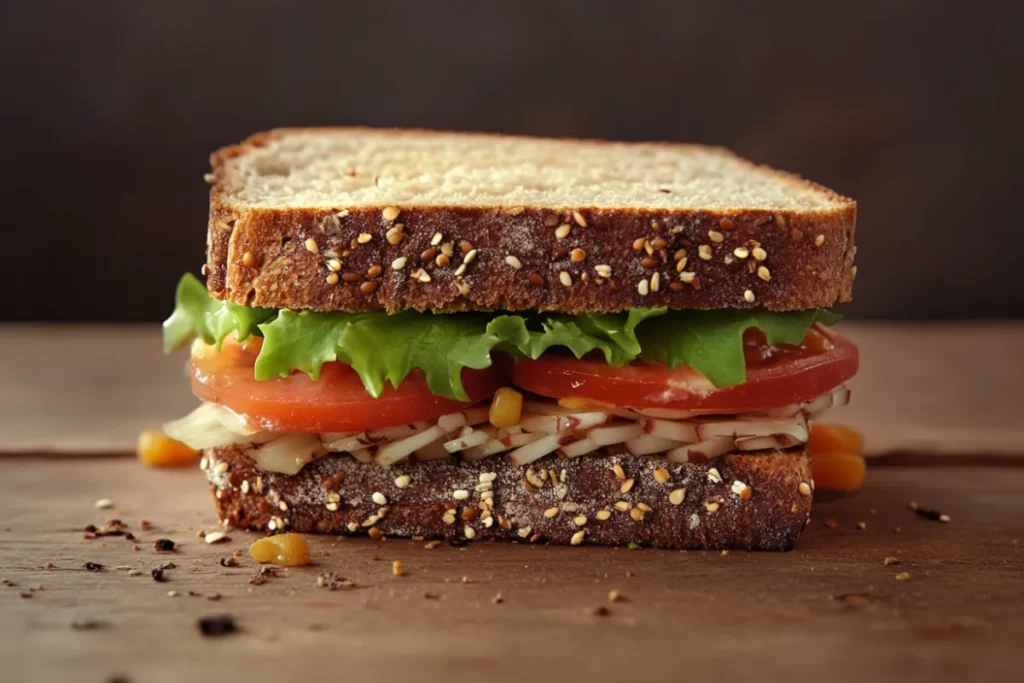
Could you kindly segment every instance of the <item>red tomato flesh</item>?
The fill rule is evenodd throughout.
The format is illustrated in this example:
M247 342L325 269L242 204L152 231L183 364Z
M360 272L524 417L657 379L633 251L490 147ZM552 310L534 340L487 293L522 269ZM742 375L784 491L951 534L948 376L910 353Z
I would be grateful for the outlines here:
M243 416L250 426L270 431L293 432L356 432L427 420L464 409L470 404L432 395L420 370L414 370L396 389L387 384L380 398L374 398L367 393L357 373L345 364L335 361L324 365L318 382L297 371L288 377L265 380L254 380L254 364L262 342L261 338L252 338L241 344L231 340L224 341L221 352L200 343L194 346L190 366L193 393L202 400L222 404ZM496 364L485 370L463 369L462 381L472 403L487 399L506 382L506 371Z
M746 383L731 387L715 388L703 377L689 368L668 369L664 364L636 362L621 368L611 367L601 359L578 359L563 354L547 353L539 359L517 362L512 371L512 383L533 393L554 398L576 397L627 408L659 408L697 411L707 413L734 413L763 411L815 398L840 385L856 373L859 363L857 347L849 340L816 326L799 346L768 346L759 332L751 331L745 338L745 354L747 362Z

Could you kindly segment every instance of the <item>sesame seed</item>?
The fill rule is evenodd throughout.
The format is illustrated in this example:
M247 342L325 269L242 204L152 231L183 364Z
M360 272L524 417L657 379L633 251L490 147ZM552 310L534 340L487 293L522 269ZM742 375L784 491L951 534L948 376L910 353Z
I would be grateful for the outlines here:
M325 279L328 285L334 285L338 283L339 277L337 273L330 273Z
M653 476L656 482L661 483L667 482L671 479L671 475L667 469L663 468L658 468L653 472Z
M377 290L378 286L378 282L374 281L365 281L360 286L360 291L365 294L371 294Z
M448 524L446 525L451 525L455 523L455 516L454 511L450 510L444 514L442 518L443 523Z
M577 225L581 227L586 227L587 223L581 213L577 211L573 211L573 218Z
M650 506L643 502L639 502L636 507L642 511L646 513L654 511Z
M465 500L469 498L469 491L464 489L460 489L453 492L453 497L457 500Z
M653 256L654 252L654 247L649 241L645 241L644 248L645 252L650 256Z
M717 512L720 506L718 502L711 502L706 504L706 508L708 512Z
M615 503L614 506L616 510L624 512L629 510L631 506L627 501L620 500Z
M576 262L582 262L586 257L586 253L583 249L575 248L570 253L571 261Z
M640 295L644 296L648 295L649 291L649 285L648 280L645 278L641 279L637 286L637 290Z
M659 265L658 259L651 257L644 257L641 261L641 265L645 268L652 269Z
M851 267L850 272L851 278L855 278L857 273L857 266L855 265Z
M820 234L815 237L814 243L816 247L821 247L825 240L825 238L824 234Z
M382 216L385 221L394 221L400 215L400 211L397 207L389 206L384 208L382 212Z
M767 254L765 250L759 246L757 246L751 252L754 257L757 261L763 261L767 258Z
M372 278L378 277L381 273L382 269L380 265L373 265L367 270L367 275Z
M624 494L629 492L633 487L635 482L634 478L628 478L621 484L620 491Z
M656 237L651 241L651 245L654 249L659 250L666 248L668 243L664 238L660 237Z
M517 535L522 538L527 538L531 533L533 529L529 526L521 528L517 531Z
M685 268L688 262L688 257L684 256L679 259L676 265L676 272L681 273Z
M770 280L770 273L768 268L764 266L760 266L757 270L758 277L767 282Z
M386 505L388 501L385 495L380 492L374 492L372 495L372 501L378 505Z
M476 537L476 533L475 529L468 524L464 525L464 534L467 539L472 539Z
M402 489L410 485L411 481L411 477L408 475L401 475L394 480L395 487Z
M722 477L717 469L713 467L708 470L707 474L707 478L714 483L722 483L723 481Z
M708 233L709 238L715 243L720 243L724 240L724 236L719 232L711 229Z
M430 242L431 246L438 246L441 242L443 240L443 236L441 232L436 232L433 236Z
M600 510L595 513L595 516L598 520L605 521L611 518L611 512L608 510Z
M463 263L458 266L454 272L456 276L460 276L464 274L466 269L466 267L465 263Z
M621 481L625 479L625 474L620 464L616 463L611 466L617 480Z
M605 264L595 266L595 272L601 277L606 278L610 278L612 274L612 270L610 266Z
M743 297L746 302L751 303L755 303L755 296L753 292L749 289L744 291Z
M747 489L747 485L743 481L735 480L731 487L731 491L737 495L742 496L745 489Z
M428 272L422 269L418 268L411 272L411 276L418 280L419 282L423 283L427 283L432 280Z
M712 249L710 245L700 245L698 250L699 256L702 260L711 260L712 256Z
M512 255L505 256L505 261L508 265L517 270L522 269L522 263L517 257Z
M570 545L579 545L583 542L585 535L585 530L580 530L573 534L570 540Z
M357 242L360 244L364 244L368 243L372 240L372 236L368 233L361 233L357 238Z
M560 271L559 275L559 279L561 284L567 287L571 287L572 283L572 279L570 275L567 271Z
M329 502L325 504L325 508L329 511L333 512L338 510L339 508L339 504L335 502Z
M462 296L466 296L470 293L470 288L468 284L463 281L457 282L457 287L459 291Z
M250 485L248 480L243 480L240 486L240 489L243 494L247 494L248 493L250 489Z
M729 230L734 227L734 223L731 219L727 218L722 218L719 222L720 228L724 230Z
M573 522L578 526L582 526L586 525L587 521L587 517L584 515L578 515L573 518Z
M214 466L213 471L217 474L222 474L226 473L229 469L229 464L225 461L220 461Z
M242 258L242 262L244 266L249 267L254 267L255 263L255 259L254 255L250 252L245 252Z
M337 272L341 270L342 264L340 260L334 258L327 261L326 264L327 268L333 272Z
M798 489L799 493L804 496L811 496L811 488L807 482L800 482Z
M392 269L397 270L402 270L406 265L407 261L407 257L402 256L397 258L393 261L391 265Z
M638 238L634 241L632 246L634 250L639 251L644 249L646 243L646 239L641 237L642 238Z
M399 228L403 227L399 224L393 228L389 229L386 234L386 238L389 244L393 246L400 244L404 237L403 231Z
M569 236L571 232L571 226L568 224L563 224L558 226L555 233L557 239L563 239Z
M669 495L669 502L674 505L679 506L684 500L686 491L683 487L672 491Z
M545 510L543 514L545 518L553 518L559 514L560 510L558 507L552 507Z
M475 259L477 255L478 251L474 248L468 251L464 256L463 263L468 264L472 263Z
M658 292L660 288L660 274L656 272L652 276L650 282L650 290L653 292Z
M213 544L224 541L228 539L227 535L223 532L219 531L213 531L215 532L207 533L204 537L204 541L208 544Z
M305 246L308 251L314 254L319 254L319 248L314 238L307 238L304 243Z
M679 280L685 283L691 283L695 277L695 273L691 271L684 271L679 273Z
M638 507L633 507L629 513L631 518L635 521L642 521L645 513Z
M749 250L744 247L737 247L733 252L734 256L739 259L746 259L749 255Z

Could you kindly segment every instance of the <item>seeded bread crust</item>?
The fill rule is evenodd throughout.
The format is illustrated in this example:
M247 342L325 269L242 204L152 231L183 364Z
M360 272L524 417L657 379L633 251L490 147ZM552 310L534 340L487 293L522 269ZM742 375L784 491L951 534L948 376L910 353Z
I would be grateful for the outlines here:
M840 202L837 208L808 211L615 209L575 206L556 209L525 206L405 206L242 209L231 205L225 192L226 162L291 131L279 130L257 135L211 155L213 171L206 271L210 294L242 305L332 311L390 311L533 310L575 313L661 306L682 309L752 308L795 310L829 306L852 298L856 203L815 184L778 171L760 168L786 182L810 186ZM443 244L452 243L451 255L437 263ZM342 264L337 274L327 264L335 256ZM568 235L559 238L558 226L568 226ZM763 261L754 257L755 246L763 250ZM400 223L402 238L396 243L394 231ZM687 263L678 268L682 249Z
M673 464L657 458L606 453L570 459L548 457L524 468L499 455L470 463L454 459L403 463L387 469L343 455L327 455L307 465L296 476L259 471L238 447L206 450L207 470L219 518L235 527L266 531L288 530L332 534L436 538L456 542L491 539L562 544L639 545L663 548L789 550L810 518L810 484L809 460L802 450L727 456L707 463ZM660 483L654 474L662 467L670 478ZM491 526L486 525L484 510L491 512ZM621 466L624 479L616 477L615 465ZM401 476L408 475L408 485L398 486ZM746 494L737 481L750 488Z

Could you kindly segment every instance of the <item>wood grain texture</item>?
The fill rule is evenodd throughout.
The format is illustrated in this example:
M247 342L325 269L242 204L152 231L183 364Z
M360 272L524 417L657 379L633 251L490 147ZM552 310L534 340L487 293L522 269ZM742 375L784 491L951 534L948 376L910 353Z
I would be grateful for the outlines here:
M1019 642L1024 633L1024 562L1021 499L1024 471L1018 468L875 468L865 489L854 496L816 499L814 522L791 553L715 553L487 544L425 549L422 542L310 537L315 564L289 570L259 586L247 583L255 565L243 554L237 568L221 567L217 560L247 546L257 535L231 530L228 542L207 546L194 533L217 528L211 502L200 471L153 471L126 459L69 460L1 458L0 483L5 513L0 533L0 575L17 585L0 587L0 658L11 681L101 680L118 673L136 681L311 680L332 674L347 680L449 681L463 676L493 680L690 680L759 678L796 681L991 681L1019 674ZM138 537L139 552L120 536L85 540L81 528L120 517ZM214 640L199 636L195 620L216 613L233 615L241 632ZM950 525L924 520L905 509L910 498L952 515ZM316 586L316 577L326 570L350 578L357 588L332 592ZM177 564L160 584L150 578L150 570L170 560ZM156 553L151 543L159 537L177 541L175 553ZM116 502L112 510L95 510L92 503L103 496ZM70 624L92 619L101 626L79 631ZM391 561L402 560L405 577L393 577ZM96 573L82 569L89 560L106 566ZM611 589L620 590L626 601L608 602ZM897 557L903 564L885 567L886 556ZM607 617L591 613L599 605L611 610ZM911 573L908 582L893 579L901 570ZM142 571L132 578L119 565ZM36 583L44 588L21 598ZM155 525L142 532L143 517Z
M837 329L860 346L861 371L852 382L852 405L829 413L826 419L849 423L864 432L870 454L907 450L927 454L1024 455L1024 394L1024 366L1018 356L1024 345L1024 323L880 323L846 322ZM138 432L188 412L195 404L183 372L184 354L162 355L157 326L22 326L0 325L0 452L110 453L132 451Z

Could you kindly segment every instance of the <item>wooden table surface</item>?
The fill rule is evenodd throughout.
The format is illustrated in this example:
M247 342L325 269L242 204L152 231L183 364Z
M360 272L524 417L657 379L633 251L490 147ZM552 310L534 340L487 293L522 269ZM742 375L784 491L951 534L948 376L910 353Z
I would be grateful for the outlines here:
M827 681L985 681L1018 679L1024 623L1024 420L1019 349L1024 347L1024 325L968 326L849 325L846 331L861 344L863 371L854 388L855 405L837 418L860 426L876 452L917 454L873 461L867 486L855 495L816 494L813 523L792 553L718 553L486 544L430 549L410 540L311 538L315 563L250 584L256 566L243 552L256 535L232 530L228 541L208 546L195 533L218 528L201 472L148 470L130 458L98 454L128 451L137 429L190 408L178 359L161 358L153 328L0 328L0 428L8 455L0 458L0 491L5 512L0 531L0 590L0 681L201 681L336 678L343 680L449 680L460 675L490 679L683 680L712 678ZM239 632L215 638L201 636L196 620L213 615L233 616ZM83 528L121 518L135 537L84 538ZM951 515L949 524L928 520L907 509L910 500ZM351 579L355 587L334 591L316 586L325 571ZM157 553L152 542L161 537L176 541L174 553ZM242 550L234 568L218 561ZM405 576L392 576L393 560L402 561ZM114 501L112 510L93 507L102 497ZM161 583L150 572L169 562ZM627 599L609 603L613 588ZM104 565L99 571L86 571L87 561Z

